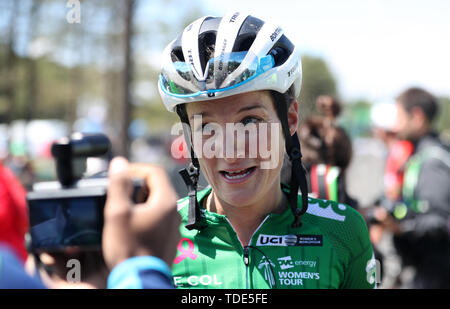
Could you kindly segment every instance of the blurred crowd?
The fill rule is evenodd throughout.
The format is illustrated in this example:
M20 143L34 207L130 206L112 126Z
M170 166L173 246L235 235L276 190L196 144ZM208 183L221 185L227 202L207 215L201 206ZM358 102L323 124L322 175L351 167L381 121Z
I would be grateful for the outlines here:
M339 117L343 108L352 108L341 104L334 96L320 95L316 101L316 114L301 121L298 132L303 155L303 161L309 177L309 191L312 197L337 201L354 207L365 217L376 257L382 267L378 285L383 288L450 288L450 157L448 145L441 142L438 135L433 129L433 122L439 112L439 102L431 93L419 88L410 88L401 93L394 101L374 103L371 112L373 138L379 140L387 151L383 162L382 193L368 205L349 192L349 183L365 182L376 176L367 174L361 179L349 179L348 169L355 154L355 145L346 131L339 123ZM83 267L81 287L105 288L109 271L101 252L84 252L44 253L39 256L29 257L25 244L25 239L29 226L25 196L37 178L33 158L16 147L14 151L4 151L0 171L0 243L10 248L31 273L39 273L46 278L44 282L49 286L64 287L71 285L65 281L66 264L69 259L75 258L88 267ZM178 196L186 196L188 191L177 172L189 162L183 156L188 152L181 136L151 136L135 138L131 145L131 161L156 163L164 167ZM282 182L289 183L290 173L286 172L282 174ZM285 160L284 170L290 171L289 162ZM200 180L200 186L207 186L203 176ZM180 153L179 159L174 159L174 151ZM50 158L48 150L43 149L42 153Z
M337 120L342 106L335 98L325 95L317 97L316 105L319 115L304 120L298 129L298 133L302 147L303 160L309 173L310 192L312 196L347 204L357 209L366 219L376 258L379 262L380 270L379 286L383 288L450 288L450 155L448 146L441 141L437 132L433 131L433 123L439 112L439 102L432 94L421 88L411 88L404 91L394 100L374 104L371 111L372 129L373 138L380 140L387 151L384 160L382 178L383 187L380 195L368 205L360 205L359 201L348 193L348 183L363 182L376 183L370 180L377 174L366 174L356 179L348 179L348 169L353 155L351 139Z

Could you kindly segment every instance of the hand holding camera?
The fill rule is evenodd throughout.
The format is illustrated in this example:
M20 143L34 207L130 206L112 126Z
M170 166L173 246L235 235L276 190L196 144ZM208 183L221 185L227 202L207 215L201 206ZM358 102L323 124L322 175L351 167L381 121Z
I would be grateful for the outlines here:
M98 274L112 269L121 262L133 256L151 255L160 258L170 265L176 253L176 244L179 239L179 229L180 219L176 209L177 196L163 168L148 164L129 163L125 158L116 158L111 161L109 170L86 178L87 157L103 156L109 152L111 142L104 134L84 134L76 133L69 138L65 138L55 142L52 146L52 153L55 158L58 181L39 183L35 184L32 192L27 193L27 199L30 217L30 231L27 246L39 265L43 266L52 277L52 281L59 277L64 282L67 260L74 258L82 263L82 282L91 277L98 279L90 281L100 282L103 277ZM53 262L49 264L39 258L43 255L52 257ZM98 262L92 264L93 259Z

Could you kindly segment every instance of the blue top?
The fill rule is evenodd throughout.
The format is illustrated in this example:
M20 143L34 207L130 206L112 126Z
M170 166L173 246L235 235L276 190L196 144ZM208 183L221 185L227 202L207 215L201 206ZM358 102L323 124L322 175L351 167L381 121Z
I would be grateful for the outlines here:
M13 252L10 248L4 245L0 244L0 289L44 289L46 288L40 280L31 277L26 273L20 260Z
M171 272L165 262L158 258L151 256L141 256L128 259L116 266L111 272L108 278L107 287L111 289L168 289L173 288ZM46 289L45 285L38 279L30 276L26 273L20 260L9 247L0 244L0 289Z
M108 278L107 288L111 289L168 289L173 288L171 271L165 262L158 258L151 256L140 256L136 257L133 257L126 260L115 267L111 272Z

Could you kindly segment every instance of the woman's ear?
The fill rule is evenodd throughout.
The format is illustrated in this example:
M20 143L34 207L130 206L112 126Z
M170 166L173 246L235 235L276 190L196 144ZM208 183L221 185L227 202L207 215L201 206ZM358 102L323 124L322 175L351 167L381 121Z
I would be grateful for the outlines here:
M287 116L288 120L288 123L291 136L297 131L297 129L299 122L298 108L298 104L297 100L294 100L289 107Z

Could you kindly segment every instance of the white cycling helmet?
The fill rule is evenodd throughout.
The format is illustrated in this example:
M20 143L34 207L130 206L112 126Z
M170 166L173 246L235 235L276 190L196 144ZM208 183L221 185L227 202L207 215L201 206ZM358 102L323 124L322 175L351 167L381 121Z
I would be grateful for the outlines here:
M302 76L301 59L297 49L284 34L280 27L247 14L234 12L221 17L206 16L196 20L184 29L183 33L170 43L164 50L162 68L158 83L159 92L166 107L170 112L177 112L182 122L189 125L185 108L186 103L217 99L243 93L260 90L270 90L281 124L286 143L286 151L292 163L292 171L290 187L289 201L294 217L293 227L301 227L301 217L306 211L308 206L306 173L301 163L301 154L299 141L296 133L291 138L288 126L287 114L289 103L299 96ZM189 209L187 229L201 229L205 227L196 196L200 166L195 154L190 140L191 134L185 130L185 139L190 149L192 162L188 168L179 171L189 190ZM297 209L298 189L302 192L302 209Z
M388 131L393 131L395 125L397 113L397 108L394 100L388 98L388 100L376 102L371 108L370 113L371 122L374 127L382 129Z
M212 17L208 16L198 19L185 28L182 34L169 44L163 52L163 58L162 71L159 77L158 88L164 104L169 111L174 112L177 105L185 103L222 98L237 94L259 90L273 90L280 93L284 93L293 85L292 94L296 99L300 92L302 75L301 64L301 58L297 49L287 38L280 27L249 15L238 12L234 12L221 17Z

